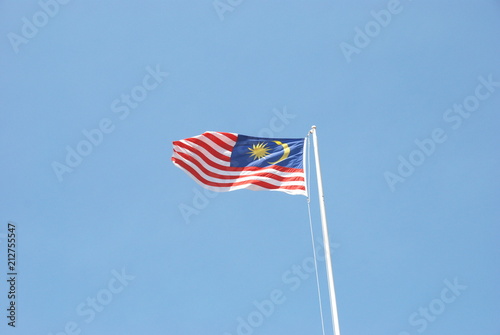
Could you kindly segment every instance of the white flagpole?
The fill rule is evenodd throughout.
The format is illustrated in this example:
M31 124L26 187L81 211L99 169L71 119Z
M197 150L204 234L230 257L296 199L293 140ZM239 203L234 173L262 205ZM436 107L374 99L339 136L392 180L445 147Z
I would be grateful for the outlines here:
M314 142L314 149L316 168L318 187L318 191L320 206L320 210L325 253L327 273L332 319L335 335L340 335L338 316L336 301L332 264L331 260L330 247L327 223L323 189L318 146L316 131L316 126L312 126L311 133L312 131Z

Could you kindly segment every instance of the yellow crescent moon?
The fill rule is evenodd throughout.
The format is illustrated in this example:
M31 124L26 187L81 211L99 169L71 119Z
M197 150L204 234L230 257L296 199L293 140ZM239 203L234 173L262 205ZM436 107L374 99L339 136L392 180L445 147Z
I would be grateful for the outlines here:
M284 151L282 157L276 161L274 162L269 162L269 164L273 165L278 163L288 158L288 157L290 153L290 149L288 145L288 144L280 142L281 141L272 141L275 142L277 144L282 146Z

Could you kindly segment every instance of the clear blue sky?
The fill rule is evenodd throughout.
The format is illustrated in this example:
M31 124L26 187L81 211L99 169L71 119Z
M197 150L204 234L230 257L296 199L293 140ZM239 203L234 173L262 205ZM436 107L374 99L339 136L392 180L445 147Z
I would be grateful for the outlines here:
M0 1L0 154L2 158L0 208L0 333L5 334L171 334L180 335L289 334L321 334L315 276L309 270L312 250L305 197L275 192L234 191L207 198L190 178L170 162L171 142L210 130L290 138L305 136L314 123L318 130L341 330L343 335L500 334L500 267L499 218L500 4L499 0L387 1L258 1L220 0L215 8L212 0L144 1L11 1ZM8 220L17 223L17 328L7 326L6 238ZM318 261L327 333L331 334L324 262ZM316 239L321 237L318 203L313 179L312 209Z

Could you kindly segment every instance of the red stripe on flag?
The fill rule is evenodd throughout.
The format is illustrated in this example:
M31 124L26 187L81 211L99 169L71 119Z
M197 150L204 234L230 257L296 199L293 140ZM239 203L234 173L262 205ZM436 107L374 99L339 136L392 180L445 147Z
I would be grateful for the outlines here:
M227 156L222 154L218 151L214 150L214 148L205 142L197 138L188 138L184 140L195 144L202 147L203 148L209 152L215 157L221 160L229 161L230 157Z
M238 135L233 133L221 132L217 132L220 134L225 136L229 139L235 142L237 141L238 137Z
M184 143L180 142L175 143L173 144L185 150L184 153L188 154L189 156L192 153L196 155L204 162L208 165L212 166L214 168L222 170L227 170L229 167L230 157L226 157L226 162L227 160L228 165L224 166L214 162L214 161L209 158L199 150ZM173 150L179 154L182 152L178 150Z
M205 133L204 136L209 139L217 145L225 150L230 151L232 151L234 145L229 145L231 144L226 143L211 133Z

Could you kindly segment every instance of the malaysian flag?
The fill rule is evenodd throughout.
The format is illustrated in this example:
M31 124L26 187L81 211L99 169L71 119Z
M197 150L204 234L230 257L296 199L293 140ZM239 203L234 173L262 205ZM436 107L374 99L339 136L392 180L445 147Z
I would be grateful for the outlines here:
M304 138L294 139L252 137L233 133L208 131L200 135L193 137L173 142L173 152L172 160L175 165L183 170L198 183L209 190L220 192L231 191L241 189L282 191L290 194L307 196L304 168Z

